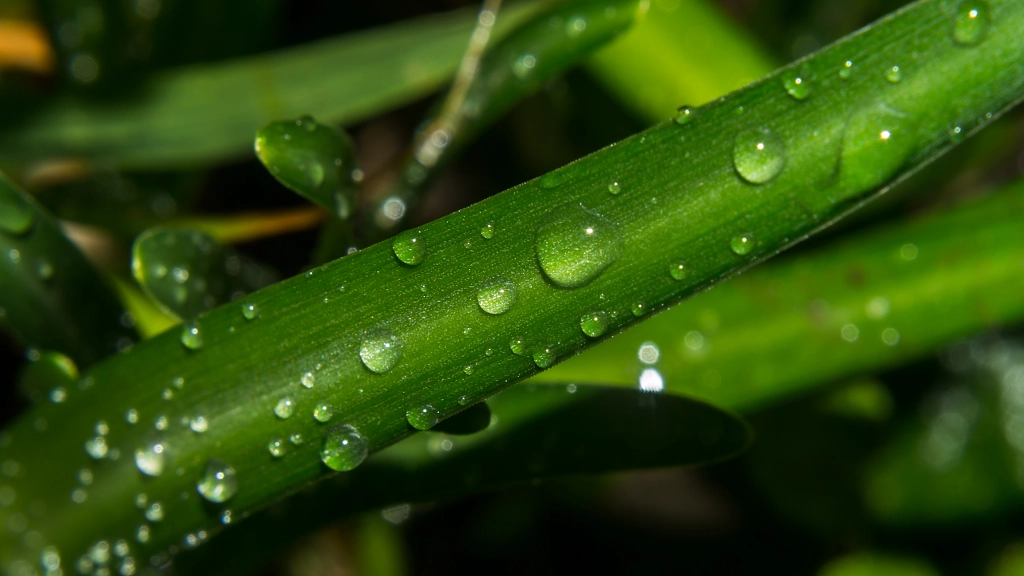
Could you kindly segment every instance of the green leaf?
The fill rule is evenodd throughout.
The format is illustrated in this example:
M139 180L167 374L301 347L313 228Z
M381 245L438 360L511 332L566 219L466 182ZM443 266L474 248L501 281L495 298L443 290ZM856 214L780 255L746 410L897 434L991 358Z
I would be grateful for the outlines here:
M742 421L709 405L678 396L658 395L599 386L527 385L511 388L486 401L494 415L487 430L466 437L432 432L415 435L367 459L365 464L348 474L335 477L291 498L282 510L257 514L216 538L208 549L199 549L195 555L181 557L179 567L185 573L207 573L244 572L244 565L257 566L274 552L284 550L298 535L347 515L399 503L436 501L461 497L467 494L562 476L598 473L645 468L704 464L730 458L743 450L753 438L749 429ZM281 460L284 466L298 455L288 454ZM302 450L286 444L289 451Z
M181 228L153 228L137 237L132 250L132 271L140 286L165 312L181 318L193 318L201 313L270 284L276 280L276 274L197 230Z
M68 356L80 367L86 367L101 358L131 345L136 334L122 324L123 309L109 288L82 254L63 234L55 221L12 182L0 173L0 312L0 324L12 330L27 346L60 352Z
M78 368L70 358L57 352L44 351L32 356L29 363L24 367L18 377L18 388L29 399L35 403L47 398L54 402L61 402L66 395L67 389L77 381L79 377Z
M89 102L63 98L44 105L16 125L6 127L0 135L0 156L24 161L52 157L79 156L125 168L150 169L189 166L205 166L244 156L251 149L253 134L269 121L307 114L334 124L349 124L426 95L444 83L454 71L474 21L472 11L463 11L401 23L260 56L214 64L201 64L157 74L137 97L115 103ZM535 9L538 4L529 2L507 7L496 27L499 35L510 29Z
M938 572L927 563L919 559L899 557L874 553L863 552L846 556L833 561L826 565L817 575L822 576L938 576Z
M921 0L876 24L734 94L698 110L689 123L660 125L558 170L396 238L269 287L250 297L260 315L247 319L238 303L211 310L178 331L156 337L86 372L87 386L60 405L40 404L13 424L0 455L25 466L14 487L27 502L44 501L49 516L29 526L71 559L82 555L98 539L131 538L145 519L134 501L140 492L166 516L135 550L147 559L212 528L226 508L242 516L338 470L355 470L365 457L638 322L642 318L763 260L871 198L878 190L951 146L947 126L957 124L972 132L1019 100L1024 90L1024 5L1014 0L991 2L986 39L967 47L953 41L955 10L942 0ZM268 441L297 433L307 439L287 466L267 465ZM66 496L75 488L74 471L89 465L96 479L88 500L77 505ZM583 333L580 320L597 311L607 314L608 330L596 339ZM863 162L880 147L903 158L879 173ZM785 85L795 72L808 79L812 95L801 100L788 95ZM0 539L0 559L20 559L20 538ZM48 414L49 432L41 437L30 422ZM682 259L687 275L681 280L669 270ZM898 83L886 78L897 63L902 73ZM0 515L26 514L19 503ZM841 76L846 61L855 63L852 76ZM140 471L126 457L139 451ZM96 421L108 423L97 437ZM479 233L490 223L493 235Z
M1024 319L1024 302L1015 296L1024 290L1024 274L1019 266L1024 254L1024 235L1016 215L1024 208L1024 181L1019 183L969 206L869 231L817 251L755 270L694 298L558 366L534 377L534 381L597 381L635 387L644 369L657 369L668 391L691 395L737 410L752 410L812 388L859 374L866 374L924 357L941 344L995 325ZM656 363L646 364L637 354L646 343L658 350Z

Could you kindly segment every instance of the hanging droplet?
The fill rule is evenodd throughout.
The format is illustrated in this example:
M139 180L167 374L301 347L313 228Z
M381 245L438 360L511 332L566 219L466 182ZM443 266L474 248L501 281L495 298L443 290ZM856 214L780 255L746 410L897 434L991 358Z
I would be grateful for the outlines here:
M211 503L222 503L233 497L238 489L238 483L235 471L230 465L216 458L211 458L208 462L203 474L197 482L196 486L198 493Z
M419 430L428 430L438 423L439 419L439 414L437 410L429 404L425 404L419 408L408 410L406 416L408 423L415 428Z
M682 126L690 123L695 116L695 111L688 105L678 107L676 115L673 117L673 121L678 125Z
M184 324L181 331L180 340L185 347L191 350L199 350L203 345L203 336L199 325L195 321L191 321Z
M536 235L536 252L541 269L550 280L561 287L576 288L591 282L620 256L622 249L622 240L615 226L606 218L579 205L562 208L544 219L538 227Z
M795 70L789 70L783 76L783 85L787 93L793 98L799 101L803 101L809 97L811 93L811 86L806 74L800 72Z
M135 463L140 472L148 476L157 477L161 475L164 469L166 454L166 447L161 443L157 442L143 448L138 448L135 452Z
M251 320L256 319L259 315L259 310L256 304L252 302L247 302L242 304L242 313L243 317L247 320Z
M337 471L348 471L357 467L367 457L368 449L365 441L355 428L349 425L341 425L331 430L325 438L321 450L321 460L330 468Z
M742 233L733 237L730 242L730 249L736 254L741 256L750 253L753 247L753 239L751 233Z
M392 242L392 248L395 255L401 262L410 266L416 266L422 263L426 256L426 248L422 238L415 231L407 231L396 236Z
M953 31L953 38L956 43L965 46L977 45L986 35L989 27L989 10L986 2L979 0L968 0L960 3L955 17Z
M770 182L780 174L786 164L786 150L784 142L775 132L767 128L755 128L741 133L736 139L733 151L733 163L738 174L746 181L758 185Z
M319 403L314 409L313 416L318 422L325 423L330 421L333 416L333 408L327 403Z
M580 325L584 334L592 338L596 338L601 336L607 332L609 325L608 317L605 312L600 310L585 315L581 318Z
M361 344L359 353L361 361L367 368L376 373L381 374L391 371L397 364L401 357L401 344L397 337L389 330L385 328L378 328L367 333Z
M281 398L274 407L274 412L277 417L283 419L289 418L293 415L295 406L293 400L290 398Z
M515 304L517 297L517 290L512 282L502 279L492 281L477 293L477 299L479 307L485 312L492 315L500 315L510 310Z
M902 71L898 65L894 65L886 71L886 78L889 82L894 84L899 83L902 79Z
M540 368L545 368L549 367L554 363L556 356L551 346L548 346L535 350L532 355L535 365Z
M687 275L687 270L684 262L680 261L672 263L669 267L669 273L673 279L681 281L686 279Z

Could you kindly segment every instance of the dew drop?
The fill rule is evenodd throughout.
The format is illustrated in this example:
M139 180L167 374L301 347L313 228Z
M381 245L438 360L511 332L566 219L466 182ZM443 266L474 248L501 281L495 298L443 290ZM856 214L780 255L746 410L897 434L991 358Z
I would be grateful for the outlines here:
M299 433L294 433L289 436L289 442L296 446L302 445L304 441L303 435Z
M94 459L103 459L107 454L109 449L106 440L103 436L96 436L86 441L84 445L87 454Z
M429 404L425 404L419 408L408 410L406 416L408 423L415 428L419 430L428 430L438 423L439 419L439 414L437 410Z
M371 330L362 341L359 353L361 361L367 368L376 373L383 374L392 370L400 360L401 354L401 344L397 337L389 330L385 328Z
M953 35L954 41L960 45L969 46L977 44L986 36L989 25L989 12L987 4L983 1L977 0L968 0L960 3L954 20Z
M329 403L320 403L314 408L313 415L318 422L325 423L330 421L333 416L333 410Z
M962 127L958 125L956 126L950 126L946 129L949 136L950 141L956 145L964 141L965 135Z
M647 311L647 306L642 302L637 302L631 305L631 310L632 314L637 317L643 316Z
M839 74L840 78L844 79L848 79L852 76L853 66L853 61L848 60L843 63L840 69Z
M491 239L494 235L494 226L492 223L488 223L481 228L480 233L481 236L486 239Z
M510 349L514 354L522 356L525 352L525 344L523 339L518 337L512 339L509 344Z
M135 452L135 463L140 472L148 476L157 477L161 475L165 467L166 453L166 448L164 444L158 442L142 448L138 448Z
M180 340L185 347L191 350L199 350L203 345L203 339L202 332L198 324L194 321L189 321L183 327L180 336Z
M773 131L767 128L755 128L741 133L736 139L733 151L733 163L738 174L745 180L753 184L765 184L777 177L783 169L786 161L786 148L781 138Z
M216 458L211 458L208 462L203 474L197 482L196 486L199 494L209 501L215 503L222 503L230 499L237 492L238 484L235 471L230 465Z
M8 201L0 204L0 230L12 235L21 235L27 232L32 226L34 219L32 207L27 201L19 197L14 197Z
M895 176L914 154L916 126L909 117L883 104L878 104L857 110L851 117L846 127L840 164L840 186L845 192L854 193L876 188Z
M315 381L315 377L312 372L305 372L300 379L300 382L303 387L307 389L313 389Z
M136 540L140 543L144 544L149 542L150 536L150 530L149 526L145 525L140 525L136 531Z
M259 315L259 310L256 304L252 302L246 302L242 304L242 313L243 317L247 320L252 320L256 319Z
M613 182L607 186L608 192L614 195L618 195L621 191L621 185L617 182Z
M348 471L357 467L367 457L368 449L365 441L355 428L349 425L340 425L329 432L325 438L320 452L321 460L330 468L337 471Z
M793 98L799 101L803 101L809 97L811 93L811 88L809 80L806 76L806 74L802 74L795 70L790 70L783 75L783 85L787 93Z
M605 312L599 310L585 315L581 318L580 327L584 334L592 338L596 338L601 336L607 332L609 325L608 317Z
M902 79L902 71L898 65L894 65L886 71L886 78L889 82L894 84L899 83Z
M164 510L160 502L154 502L145 510L144 515L146 519L152 522L161 522L164 518Z
M682 126L691 123L695 115L695 111L688 105L678 107L676 115L673 117L673 121L678 125Z
M512 282L502 279L492 281L477 293L477 299L479 307L485 312L492 315L500 315L510 310L516 302L517 296L517 290Z
M403 263L410 266L416 266L422 263L426 256L426 248L423 240L415 231L407 231L396 236L392 243L392 249L396 257Z
M730 242L730 249L736 254L741 256L750 253L753 247L753 238L751 233L743 233L733 237Z
M535 350L532 355L535 365L540 368L545 368L549 367L554 363L556 356L551 346L546 346L546 347Z
M281 419L286 419L292 416L295 408L293 400L290 398L281 398L274 407L274 412L277 417Z
M193 432L200 433L205 433L209 428L209 421L205 417L200 415L195 417L191 419L189 423L189 427Z
M516 77L521 80L526 80L532 73L537 63L537 57L529 53L525 53L521 55L513 62L512 67L513 72Z
M269 441L267 447L269 452L273 457L278 458L283 457L287 452L287 448L283 440L279 438L274 438Z
M557 285L566 288L576 288L591 282L620 256L622 249L622 240L614 225L604 217L585 208L581 204L560 209L543 220L537 229L536 238L536 252L540 266L546 276Z
M472 375L474 371L474 367L471 365L466 365L463 369L464 374L468 375L466 376Z
M680 261L672 263L669 267L669 272L672 278L679 281L685 280L687 276L687 270L684 262Z

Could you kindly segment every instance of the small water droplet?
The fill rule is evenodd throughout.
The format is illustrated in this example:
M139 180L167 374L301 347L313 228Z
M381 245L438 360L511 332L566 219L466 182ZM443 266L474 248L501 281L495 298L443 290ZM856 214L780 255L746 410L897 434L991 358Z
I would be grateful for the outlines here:
M145 510L144 515L146 519L152 522L161 522L164 518L164 511L161 502L154 502Z
M739 234L733 237L730 242L730 247L733 252L738 255L747 255L752 249L754 244L752 235L750 232Z
M571 39L578 38L585 30L587 26L587 20L582 16L575 16L568 19L565 25L565 34Z
M488 239L493 238L494 234L494 226L492 223L488 223L481 228L480 233L483 238Z
M392 370L398 363L401 357L401 344L396 335L386 328L378 328L368 332L361 344L359 353L361 361L367 368L376 373L383 374Z
M949 136L950 141L956 145L964 141L965 135L962 127L958 125L956 126L950 126L946 129Z
M485 312L492 315L500 315L510 310L516 302L517 296L517 290L512 282L502 279L498 279L490 282L476 294L479 307Z
M741 133L737 136L733 150L733 163L738 174L745 180L753 184L765 184L776 178L784 168L786 161L786 150L784 142L775 132L767 128L755 128Z
M247 320L251 320L256 319L259 315L259 310L256 304L252 302L246 302L242 304L242 313L243 317Z
M300 379L300 382L303 387L307 389L313 389L315 381L315 375L311 372L305 372Z
M509 346L511 351L515 354L522 356L525 352L525 344L523 339L518 337L511 340Z
M138 448L135 452L135 463L140 472L148 476L157 477L161 475L165 467L166 453L166 446L162 443L158 442L142 448Z
M274 407L274 412L277 417L283 419L289 418L293 415L295 407L293 400L290 398L281 398Z
M672 263L669 267L669 273L673 279L681 281L686 279L687 275L687 270L684 262L680 261Z
M806 74L800 72L795 70L789 70L783 76L783 85L787 93L793 98L799 101L803 101L809 97L811 93L811 88L809 80Z
M690 123L695 116L695 112L688 104L678 107L676 115L673 117L673 121L678 125L682 126Z
M195 321L185 322L181 332L180 340L185 347L191 350L199 350L203 345L203 335L200 327Z
M894 65L886 71L886 78L889 82L894 84L899 83L902 79L902 71L898 65Z
M392 248L395 255L402 263L411 266L416 266L422 263L426 256L426 248L423 239L414 231L407 231L396 236L392 243Z
M294 445L298 446L304 444L304 436L300 433L294 433L289 436L289 442Z
M209 428L209 422L205 417L200 415L195 417L191 419L189 423L189 427L193 432L200 433L205 433Z
M269 452L273 457L278 458L283 457L287 452L287 448L283 440L279 438L274 438L269 441L267 447Z
M545 368L549 367L554 363L556 356L551 345L535 350L532 355L535 365L540 368Z
M84 445L87 454L94 459L103 459L107 454L109 449L106 440L103 436L96 436L86 441Z
M408 423L415 428L419 430L428 430L438 423L439 419L439 414L437 410L429 404L425 404L419 408L408 410L406 416Z
M136 531L136 540L140 543L144 544L149 542L150 536L150 529L148 525L140 525Z
M560 186L566 177L564 171L555 171L544 174L539 180L539 184L541 188L550 189Z
M330 468L337 471L348 471L357 467L367 457L368 449L365 441L355 428L349 425L341 425L331 430L325 438L321 450L321 460Z
M34 217L32 207L28 202L19 196L12 198L8 201L0 204L0 230L12 235L21 235L27 232L31 228L34 221Z
M196 487L199 494L212 503L222 503L234 496L238 488L238 483L235 471L230 465L216 458L211 458L207 464L203 474L197 482Z
M329 403L320 403L314 408L313 415L318 422L325 423L330 421L333 416L333 410Z
M622 240L615 226L606 218L579 205L559 209L543 220L537 229L536 238L536 252L541 269L550 280L559 286L567 288L576 288L591 282L620 256L622 249Z
M467 375L472 375L474 371L474 367L471 365L466 365L463 370L463 372Z
M644 315L647 311L647 307L645 303L641 302L634 302L631 307L631 311L635 317L639 317Z
M608 191L613 195L618 195L621 191L621 185L617 182L613 182L608 185Z
M953 38L956 43L966 46L976 45L986 36L989 25L989 10L986 2L979 0L968 0L960 3L954 21Z
M856 110L846 125L840 164L840 187L846 192L851 193L864 191L880 186L897 174L915 152L917 127L910 117L883 104L878 104Z
M609 325L608 317L605 312L598 310L585 315L581 319L580 326L584 334L592 338L596 338L601 336L607 332Z
M525 53L521 55L513 62L512 67L513 72L516 77L521 80L526 80L532 73L537 63L537 58L533 54Z
M848 79L852 76L853 66L853 62L847 59L840 68L839 74L840 78L844 79Z

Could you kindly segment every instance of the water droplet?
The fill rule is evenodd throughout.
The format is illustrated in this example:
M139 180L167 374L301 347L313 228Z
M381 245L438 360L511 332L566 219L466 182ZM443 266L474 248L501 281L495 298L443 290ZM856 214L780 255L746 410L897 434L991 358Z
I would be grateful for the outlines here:
M546 368L552 365L557 357L554 352L552 346L548 346L535 350L532 354L535 365L540 368Z
M853 62L849 60L845 61L840 69L839 74L840 78L844 79L848 79L852 76L853 66Z
M321 460L330 468L337 471L348 471L357 467L367 457L368 449L365 441L355 428L349 425L341 425L331 430L325 438L321 450Z
M243 317L247 320L251 320L256 319L259 315L259 310L256 304L251 302L247 302L242 304L242 313Z
M166 448L164 444L158 442L142 448L138 448L135 452L135 463L140 472L148 476L155 477L160 476L164 470L166 455Z
M522 356L525 352L525 344L522 338L513 338L510 342L509 346L511 351L515 354Z
M965 135L962 126L951 126L947 128L947 132L949 136L950 141L955 144L963 142Z
M329 403L320 403L314 408L313 415L316 420L322 423L329 422L333 416L333 410Z
M669 267L669 272L672 278L681 281L687 278L687 270L685 266L685 263L681 261L673 262Z
M154 502L145 510L144 515L146 519L152 522L158 522L162 521L164 517L164 513L162 505L158 502Z
M28 202L19 196L11 199L0 206L0 230L13 235L21 235L27 232L32 226L34 219L32 207Z
M381 374L391 371L399 362L401 355L401 344L397 337L389 329L379 328L370 331L362 341L359 353L361 361L367 368L376 373Z
M86 441L84 445L87 454L94 459L103 459L107 454L109 449L106 440L103 436L96 436Z
M688 105L678 107L676 115L673 117L673 121L678 125L682 126L690 123L695 116L695 111Z
M568 19L565 26L565 34L571 39L578 38L585 30L587 26L587 20L581 16L576 16Z
M498 279L492 281L478 292L477 299L480 308L485 312L492 315L500 315L510 310L515 304L517 297L517 290L512 282L502 279Z
M894 65L886 71L886 78L889 82L894 84L899 83L902 79L902 71L898 65Z
M526 80L532 73L537 63L537 59L533 54L525 53L521 55L513 62L512 67L513 72L516 77L521 80Z
M960 45L969 46L977 44L985 37L989 26L989 12L987 4L980 0L968 0L960 3L954 20L953 37L954 41Z
M186 322L181 330L180 340L185 347L191 350L199 350L203 345L203 339L202 332L198 324L194 321Z
M488 223L481 228L480 233L483 238L488 239L493 238L494 234L494 226L492 223Z
M639 317L644 315L647 311L646 305L642 302L637 302L631 305L631 311L635 317Z
M313 389L315 381L315 377L312 372L305 372L300 379L301 385L307 389Z
M190 420L189 424L189 428L194 432L198 433L202 433L206 432L209 428L209 422L205 417L200 415L195 417Z
M748 232L749 233L743 233L733 237L730 243L730 247L734 253L741 256L750 253L754 244L752 234Z
M584 334L592 338L596 338L605 334L609 326L608 316L605 312L600 310L584 315L581 319L580 326Z
M301 433L294 433L289 436L289 442L294 445L298 446L303 444L304 438Z
M422 263L426 256L426 248L423 239L415 231L407 231L396 236L392 243L392 248L395 255L401 262L410 266L416 266Z
M273 457L278 458L283 457L287 453L287 449L285 444L283 440L279 438L274 438L268 442L267 448L270 453Z
M145 525L140 525L136 531L136 540L140 543L144 544L148 542L150 538L150 530L149 526Z
M438 423L439 419L439 413L431 404L426 404L421 407L407 411L406 418L409 424L419 430L428 430Z
M883 104L879 104L857 110L847 122L840 166L840 187L847 193L861 192L880 186L897 174L915 152L916 126L909 117Z
M464 373L468 376L468 375L472 375L474 371L474 367L471 365L466 365L463 370Z
M536 252L541 269L550 280L561 287L576 288L591 282L620 256L622 249L622 240L614 225L604 217L585 208L581 204L560 209L543 220L537 229L536 238Z
M211 458L208 462L203 474L196 484L197 492L207 500L214 503L222 503L234 496L238 488L238 484L235 471L230 465L216 458Z
M783 77L783 85L787 93L793 98L799 101L803 101L809 97L811 93L811 88L809 80L806 74L794 70L790 70L785 73Z
M560 186L566 177L566 173L560 169L559 171L555 171L544 174L539 180L540 187L546 189L552 189Z
M51 390L49 395L50 399L53 403L58 404L62 403L66 400L67 396L67 391L63 386L58 386Z
M274 412L277 417L283 419L289 418L293 415L295 407L293 400L290 398L281 398L274 407Z
M617 182L613 182L608 185L608 191L613 195L618 195L621 191L621 185Z
M733 163L738 174L745 180L753 184L766 184L778 176L784 168L786 160L786 150L784 142L775 132L767 128L755 128L743 132L737 136L733 150Z
M158 430L166 430L168 426L168 420L166 416L162 415L155 420L154 424L154 428Z

